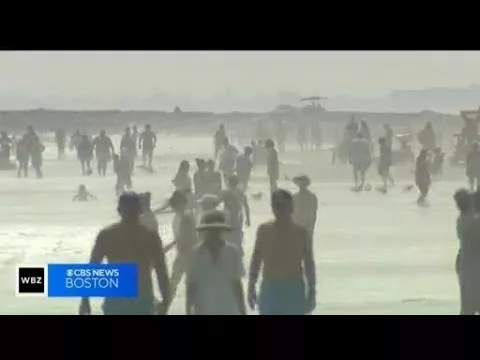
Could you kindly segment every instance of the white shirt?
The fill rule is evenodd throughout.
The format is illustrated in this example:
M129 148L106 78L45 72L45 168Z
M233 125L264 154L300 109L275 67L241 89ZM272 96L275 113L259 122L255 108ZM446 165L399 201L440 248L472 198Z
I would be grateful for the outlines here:
M214 264L210 251L203 243L194 248L188 273L188 281L196 285L197 288L194 301L194 310L196 315L239 315L239 307L234 293L233 282L240 279L243 271L241 255L237 248L227 243L221 249L217 260Z

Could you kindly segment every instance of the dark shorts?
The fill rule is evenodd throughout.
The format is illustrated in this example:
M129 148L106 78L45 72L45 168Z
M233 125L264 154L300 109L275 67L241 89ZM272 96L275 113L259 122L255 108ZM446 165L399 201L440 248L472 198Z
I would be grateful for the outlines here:
M142 150L143 155L152 155L154 150L153 148L145 148L145 146Z

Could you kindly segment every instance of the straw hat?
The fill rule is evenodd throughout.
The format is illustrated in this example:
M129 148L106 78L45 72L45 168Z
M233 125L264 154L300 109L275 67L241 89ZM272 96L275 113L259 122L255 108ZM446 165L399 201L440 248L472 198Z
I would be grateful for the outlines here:
M197 228L198 231L213 230L225 231L229 231L233 230L231 226L227 224L226 220L226 216L224 212L218 210L214 210L204 214L201 219L200 224Z
M300 176L293 177L292 181L298 186L299 186L303 185L307 187L310 186L311 182L311 181L308 175L298 175Z

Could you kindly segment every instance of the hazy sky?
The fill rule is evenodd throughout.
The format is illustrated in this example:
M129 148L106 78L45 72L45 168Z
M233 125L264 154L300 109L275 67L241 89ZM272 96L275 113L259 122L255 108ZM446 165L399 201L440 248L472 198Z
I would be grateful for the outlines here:
M393 89L415 89L433 86L455 86L464 87L474 83L480 83L480 52L380 52L356 51L334 52L267 51L237 52L210 52L204 51L190 52L50 52L0 52L0 91L19 92L41 97L53 94L62 94L67 97L84 95L93 96L150 95L155 92L178 93L204 98L223 92L228 87L240 95L253 96L259 93L289 90L304 95L317 95L330 96L342 94L356 96L383 96Z

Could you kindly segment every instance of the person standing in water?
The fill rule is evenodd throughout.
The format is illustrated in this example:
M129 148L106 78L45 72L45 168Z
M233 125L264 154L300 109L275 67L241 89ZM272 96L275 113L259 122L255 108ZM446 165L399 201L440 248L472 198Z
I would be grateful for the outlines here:
M197 228L201 241L193 250L191 256L191 263L187 275L186 315L246 315L246 304L242 282L243 272L242 258L237 248L225 241L223 234L232 230L226 222L225 214L219 211L213 211L203 215L201 223Z
M103 305L104 315L154 315L155 301L152 280L152 268L155 271L159 288L163 301L163 308L166 313L171 302L170 289L168 278L168 274L162 242L157 233L151 231L139 223L142 209L138 194L128 193L119 197L118 211L121 217L121 221L102 230L97 237L90 256L90 264L102 263L105 258L109 264L132 263L138 265L138 297L133 299L125 298L105 298ZM79 310L79 315L91 315L91 308L89 298L82 298Z
M66 133L65 129L62 128L58 128L55 134L55 140L57 147L58 155L58 159L62 159L64 158L66 143Z
M393 185L395 183L390 171L390 168L392 164L392 156L391 147L388 146L388 141L384 138L380 138L378 142L379 142L379 149L380 155L378 167L378 172L382 180L383 187L382 190L386 192L387 188L387 180Z
M141 134L139 138L139 149L142 149L143 166L149 168L147 169L152 169L153 155L154 150L157 144L157 138L155 133L151 130L151 125L147 124L144 131Z
M117 196L120 196L123 192L127 190L127 191L132 189L132 183L130 169L130 164L128 156L126 155L126 151L121 151L120 157L115 154L114 157L114 171L117 177L116 185L115 188Z
M222 178L221 173L215 170L215 161L211 159L207 161L207 166L205 174L206 188L206 194L220 195L222 189Z
M197 241L195 229L195 220L193 212L188 209L188 202L189 200L183 192L179 191L175 191L169 201L171 207L175 214L173 220L172 227L174 238L174 242L168 247L175 246L177 250L177 254L173 263L171 276L170 280L172 299L174 298L179 284L183 276L190 266L191 252Z
M224 124L220 124L214 136L214 156L216 160L221 151L227 137L225 129Z
M304 315L312 312L316 306L316 282L315 263L313 251L313 243L307 229L295 223L292 218L293 208L293 196L286 190L278 189L272 193L271 204L275 220L259 225L254 250L250 264L250 272L248 290L248 302L253 311L258 304L260 315ZM259 298L257 299L256 286L260 273L262 269L262 281Z
M32 166L35 170L36 176L39 179L43 178L42 165L43 167L43 152L45 151L45 147L38 136L34 137L32 137L30 141L30 155Z
M265 147L267 152L267 173L269 180L270 192L276 191L278 187L279 173L279 165L278 154L275 148L275 144L273 140L267 139L265 143Z
M480 313L480 218L480 192L476 191L472 197L473 211L468 210L467 199L462 200L467 204L463 204L464 210L457 223L457 231L460 242L460 246L457 264L459 276L461 299L461 315L474 315ZM465 194L459 196L464 198Z
M97 198L88 191L85 185L83 185L83 184L79 186L77 194L74 196L72 200L75 201L85 202L91 199L97 200Z
M122 137L121 141L120 146L121 149L125 149L125 153L130 165L130 170L132 176L134 171L135 165L136 147L136 143L132 135L131 131L129 127L127 127L123 136Z
M474 191L479 188L480 184L480 145L476 142L472 144L471 149L467 155L466 162L466 174L469 181L470 187L470 191Z
M239 181L239 185L243 192L246 192L253 167L253 163L251 159L253 151L251 147L249 146L244 148L244 153L236 158L235 172L237 176Z
M313 239L314 231L317 218L318 204L318 200L315 194L308 189L311 183L310 178L306 175L300 175L292 179L294 183L299 187L299 191L293 195L293 202L294 206L293 217L293 221L307 230L311 238Z
M243 229L244 223L248 228L250 225L250 209L247 197L238 187L239 183L237 176L231 176L228 182L228 188L222 192L218 199L220 203L224 203L224 210L231 226L232 230L229 234L229 241L234 245L238 247L243 255Z
M415 182L419 190L420 194L419 198L417 200L418 205L426 205L426 200L429 190L431 183L431 179L429 169L430 168L428 160L428 149L422 149L416 161Z
M106 176L107 167L108 163L112 158L113 155L115 155L115 150L112 142L109 136L107 136L105 130L101 130L100 135L94 139L93 143L95 150L97 161L97 170L99 176Z
M22 139L21 137L16 145L16 157L18 164L17 175L20 179L22 176L22 171L24 177L27 179L28 175L29 155L26 140L23 136Z
M194 175L193 182L194 182L195 194L196 199L199 199L206 194L207 187L206 180L206 164L205 160L198 158L196 159L195 159L197 166L197 170Z
M92 173L91 165L91 161L93 157L93 144L89 138L88 135L84 134L80 142L77 147L77 152L81 165L82 175L91 175Z
M372 158L371 155L370 143L364 137L363 133L359 132L356 138L352 141L351 145L350 156L350 160L353 168L355 185L355 189L360 191L364 189L366 173L370 167Z

